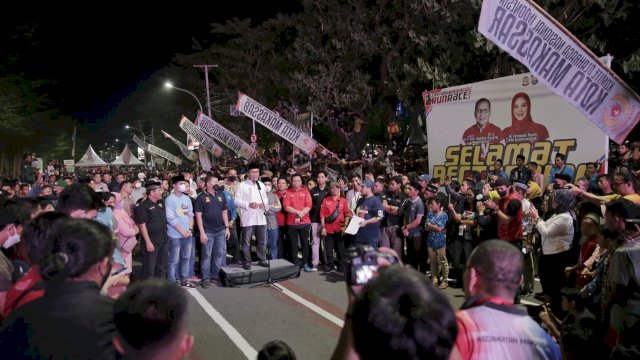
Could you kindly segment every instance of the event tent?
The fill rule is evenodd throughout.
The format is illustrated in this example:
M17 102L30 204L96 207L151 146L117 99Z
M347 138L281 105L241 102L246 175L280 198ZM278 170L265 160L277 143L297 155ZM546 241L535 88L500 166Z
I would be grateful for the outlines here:
M79 167L88 167L103 166L107 166L108 163L101 159L96 153L93 149L91 145L89 145L88 149L82 157L78 162L73 165Z
M131 152L127 144L121 154L112 162L109 164L116 166L144 166L145 164L136 158Z

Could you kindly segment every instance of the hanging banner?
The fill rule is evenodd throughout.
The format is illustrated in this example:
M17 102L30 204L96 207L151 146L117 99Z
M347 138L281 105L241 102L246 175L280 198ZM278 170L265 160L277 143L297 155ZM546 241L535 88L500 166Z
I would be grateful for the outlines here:
M161 131L162 133L165 137L170 139L179 149L184 156L189 160L195 163L198 159L198 154L194 152L189 150L186 145L185 145L180 142L175 138L169 134L162 130Z
M308 135L269 109L242 93L239 93L237 104L237 108L245 115L261 124L279 136L288 141L308 154L312 154L316 149L319 144Z
M156 146L151 144L147 144L147 151L152 154L163 158L176 164L176 165L180 165L182 164L182 160L174 155Z
M182 115L180 122L180 128L188 134L194 138L199 141L200 145L205 147L205 149L209 151L216 157L221 157L223 149L218 145L207 135L201 130L192 123L189 119Z
M541 8L530 0L483 0L478 31L523 64L543 83L556 94L572 105L601 130L619 144L623 142L628 134L640 120L640 104L638 95L613 72L601 63L592 52Z
M339 172L330 168L328 165L325 165L324 168L325 173L326 171L327 178L331 181L337 181L339 177Z
M205 133L229 148L237 154L250 161L255 155L255 149L231 132L207 116L200 112L197 118L199 128Z
M201 167L204 171L210 171L212 166L211 161L209 154L205 148L203 147L199 147L198 150L199 159Z
M555 154L561 153L567 156L567 165L574 170L574 181L585 174L586 163L593 162L605 167L608 154L608 138L590 121L576 109L541 83L536 76L527 73L443 89L423 92L425 109L431 109L427 118L429 162L432 176L442 178L448 176L459 181L469 176L472 170L480 172L484 179L496 160L503 160L503 169L508 176L516 164L516 156L522 153L526 162L537 162L546 183L555 159Z
M133 141L141 148L146 151L147 151L147 143L143 140L141 139L136 135L134 133L133 137Z

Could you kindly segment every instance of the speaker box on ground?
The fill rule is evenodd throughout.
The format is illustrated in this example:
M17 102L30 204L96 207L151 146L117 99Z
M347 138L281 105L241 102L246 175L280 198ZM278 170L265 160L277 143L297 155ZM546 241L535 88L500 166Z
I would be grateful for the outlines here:
M268 268L259 266L255 263L251 263L251 270L243 270L242 265L236 264L221 267L220 273L220 279L223 286L228 287L249 287L258 284L267 282L268 278ZM292 278L296 278L300 276L300 271L299 267L283 259L270 260L270 273L272 282L280 281Z

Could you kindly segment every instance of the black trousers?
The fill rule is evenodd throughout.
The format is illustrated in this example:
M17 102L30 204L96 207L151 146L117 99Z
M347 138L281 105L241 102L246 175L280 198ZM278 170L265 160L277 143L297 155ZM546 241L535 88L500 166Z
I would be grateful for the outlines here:
M299 266L302 267L306 264L311 264L309 239L310 237L310 224L306 224L304 225L288 225L288 237L291 244L291 249L292 263L294 264L298 263ZM298 262L297 258L299 249L298 246L298 242L300 242L302 249L302 261Z
M567 285L567 279L564 271L565 267L574 265L577 259L574 259L574 252L568 250L560 253L549 255L541 255L539 262L539 275L541 284L544 294L551 298L551 309L554 314L559 315L563 312L560 305L561 299L560 293L561 289Z
M325 263L329 266L334 266L334 259L333 254L335 248L338 265L342 268L342 261L344 261L346 251L345 244L342 239L342 233L338 232L339 233L327 234L325 239L326 251L326 256L327 262Z
M169 249L169 242L159 243L160 244L153 243L154 247L154 252L148 252L147 250L143 240L141 247L143 257L142 261L143 265L142 270L142 279L159 278L165 279L168 265Z

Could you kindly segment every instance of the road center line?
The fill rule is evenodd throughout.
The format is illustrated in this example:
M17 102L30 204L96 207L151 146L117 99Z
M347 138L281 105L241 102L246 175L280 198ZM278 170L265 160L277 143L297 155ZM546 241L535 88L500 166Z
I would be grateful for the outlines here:
M344 325L344 321L341 319L328 312L311 302L303 298L280 284L277 285L282 289L282 293L288 296L292 299L300 303L314 312L328 320L333 323L342 328Z
M194 297L194 298L204 310L225 333L246 357L247 359L254 360L257 356L257 352L231 324L214 308L198 290L194 289L187 289L188 293Z

